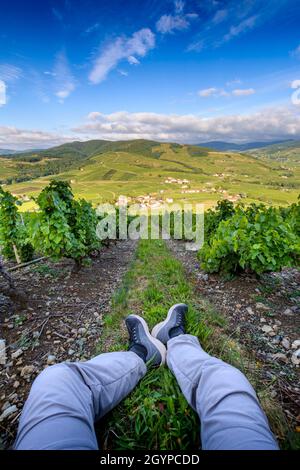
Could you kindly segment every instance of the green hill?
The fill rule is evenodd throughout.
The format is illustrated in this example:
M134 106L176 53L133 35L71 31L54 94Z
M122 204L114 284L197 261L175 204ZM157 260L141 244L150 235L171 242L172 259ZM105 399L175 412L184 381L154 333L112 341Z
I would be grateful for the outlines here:
M298 188L300 180L300 141L289 141L274 145L272 145L258 149L254 149L248 152L254 157L260 161L277 168L277 172L281 172L281 178L286 180L284 186L287 188Z
M48 176L60 173L77 166L83 161L93 155L101 152L103 148L107 147L111 142L100 140L93 140L85 142L73 142L60 145L49 149L36 151L20 152L15 154L3 155L0 158L0 180L2 183L7 182L7 178L12 179L16 182L21 182L31 180L43 176ZM7 168L11 169L8 172Z
M159 142L140 139L129 141L119 141L93 140L82 142L76 141L64 144L44 150L36 150L25 152L21 152L14 154L9 154L0 156L0 184L22 182L32 180L40 177L53 175L61 173L71 169L77 169L86 163L86 161L95 155L100 155L109 152L128 152L132 154L141 154L145 156L156 158L160 158L160 152L153 152L152 148L161 146ZM190 151L201 155L201 150L197 147L190 146ZM177 144L172 144L173 149L182 147Z
M300 190L300 173L298 165L291 165L289 170L279 162L251 155L234 152L218 152L196 146L140 140L111 142L94 140L86 142L74 142L38 152L34 155L28 153L10 158L0 158L0 180L6 175L11 175L14 180L20 177L20 166L33 175L48 168L49 162L57 162L57 169L64 166L59 173L11 184L8 188L28 202L23 205L24 210L33 207L34 203L28 201L28 197L34 196L52 179L64 179L71 182L76 197L83 197L95 203L106 202L115 202L119 195L126 195L139 202L145 202L150 195L152 201L202 202L209 206L213 205L218 199L228 198L234 201L243 200L248 202L255 201L278 204L285 204L295 201Z
M278 144L270 145L260 148L255 148L247 151L252 155L258 158L262 158L280 161L285 162L295 163L300 161L300 141L289 141L283 142Z

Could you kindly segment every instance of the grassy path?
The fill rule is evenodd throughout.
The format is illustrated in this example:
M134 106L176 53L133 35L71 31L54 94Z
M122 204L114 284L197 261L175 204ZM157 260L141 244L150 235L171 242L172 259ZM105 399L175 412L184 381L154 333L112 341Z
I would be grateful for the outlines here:
M254 360L231 338L227 329L226 320L213 310L210 304L199 297L194 291L192 279L188 278L181 263L173 256L162 240L152 241L143 240L139 242L135 257L129 270L125 276L122 287L115 294L110 315L106 316L104 330L97 352L120 350L127 349L127 334L123 320L130 312L143 316L151 328L164 318L169 307L175 303L182 302L188 303L187 332L198 337L203 347L209 352L236 366L245 373L258 393L262 405L268 416L273 430L286 446L287 426L282 410L276 402L269 397L268 385L260 380L260 370ZM197 416L187 404L173 376L167 367L150 370L134 391L101 423L101 448L118 449L149 449L172 450L197 449L199 445L199 421Z

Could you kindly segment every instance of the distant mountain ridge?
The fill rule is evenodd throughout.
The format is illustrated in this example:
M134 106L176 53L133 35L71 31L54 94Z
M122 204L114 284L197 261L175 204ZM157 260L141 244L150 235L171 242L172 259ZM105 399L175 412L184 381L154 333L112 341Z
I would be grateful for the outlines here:
M16 153L18 151L14 150L4 149L0 148L0 155L11 155Z
M70 162L71 160L75 163L81 160L85 160L99 154L110 152L127 152L147 154L153 156L152 148L156 147L160 147L162 143L157 141L142 139L134 139L132 140L123 140L117 141L99 140L77 141L70 142L46 149L38 150L32 150L7 154L2 156L19 161L36 161L44 159L63 160ZM174 148L188 147L196 154L201 153L202 149L194 145L185 144L169 143Z
M21 150L5 149L1 149L0 147L0 154L1 156L12 155L16 155L26 153L39 152L42 150L40 149L35 149Z
M250 142L243 144L239 144L222 141L213 141L196 144L201 147L206 147L220 151L246 151L251 149L255 149L267 147L280 144L293 146L297 142L290 140L278 140L280 141L258 142Z
M79 158L86 158L98 153L110 151L122 151L128 147L132 148L133 146L141 150L161 145L163 142L142 139L113 141L97 139L85 141L75 141L44 149L13 150L0 148L0 156L6 156L15 155L19 158L24 157L28 157L34 153L36 157L58 157L67 154L73 153ZM251 142L240 144L223 141L211 141L194 144L172 144L180 146L184 145L196 147L202 147L208 149L220 151L234 151L241 152L254 149L268 148L272 146L295 147L300 146L300 142L295 140L278 140L266 142Z

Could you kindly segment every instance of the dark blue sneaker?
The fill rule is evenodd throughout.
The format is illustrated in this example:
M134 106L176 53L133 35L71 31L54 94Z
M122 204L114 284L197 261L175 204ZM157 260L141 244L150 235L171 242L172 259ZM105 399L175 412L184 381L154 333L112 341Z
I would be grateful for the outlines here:
M125 321L129 334L130 340L129 351L135 352L145 363L149 361L151 366L159 366L165 364L166 354L166 349L164 345L157 339L152 337L149 331L147 324L144 319L137 315L129 315Z
M185 316L188 309L187 304L174 304L170 309L166 318L163 322L157 324L153 329L151 334L165 345L166 345L169 340L174 337L185 333Z

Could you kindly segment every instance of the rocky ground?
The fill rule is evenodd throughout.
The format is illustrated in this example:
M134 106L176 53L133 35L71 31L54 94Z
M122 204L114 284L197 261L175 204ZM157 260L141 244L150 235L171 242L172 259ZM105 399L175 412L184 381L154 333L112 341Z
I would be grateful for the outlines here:
M45 261L18 271L14 273L18 290L26 292L29 300L27 306L22 302L12 304L6 296L0 294L0 448L8 448L13 442L22 408L33 380L45 367L66 360L75 361L87 359L93 354L101 333L103 317L110 308L110 301L132 259L136 242L124 241L103 249L89 267L85 267L77 274L72 273L73 263L66 260L56 263ZM226 280L218 275L208 275L200 269L196 253L186 250L183 241L168 241L169 248L184 265L200 296L206 298L228 320L228 333L245 347L254 357L270 387L270 396L279 399L286 415L295 430L300 432L300 271L288 268L280 273L271 273L258 278L249 274ZM4 282L0 278L0 292Z
M260 279L253 275L242 275L236 278L226 280L218 275L208 274L201 270L196 252L186 250L184 242L172 240L168 242L169 247L176 256L184 265L188 273L193 277L195 286L199 294L210 301L221 314L227 319L229 334L245 346L248 351L254 355L268 382L273 384L270 390L271 397L277 397L281 402L287 418L297 432L300 432L300 276L300 272L296 269L286 269L279 273L271 273L263 275Z
M72 273L73 263L67 260L57 263L46 261L14 272L18 290L27 292L28 304L12 304L3 294L0 299L0 423L1 448L8 448L14 440L20 414L32 382L39 372L50 365L66 360L75 361L87 359L93 354L102 329L102 319L109 307L111 299L130 263L135 247L135 242L128 240L103 248L99 255L93 259L90 267L85 267L77 274ZM0 293L1 289L2 278L0 279Z

